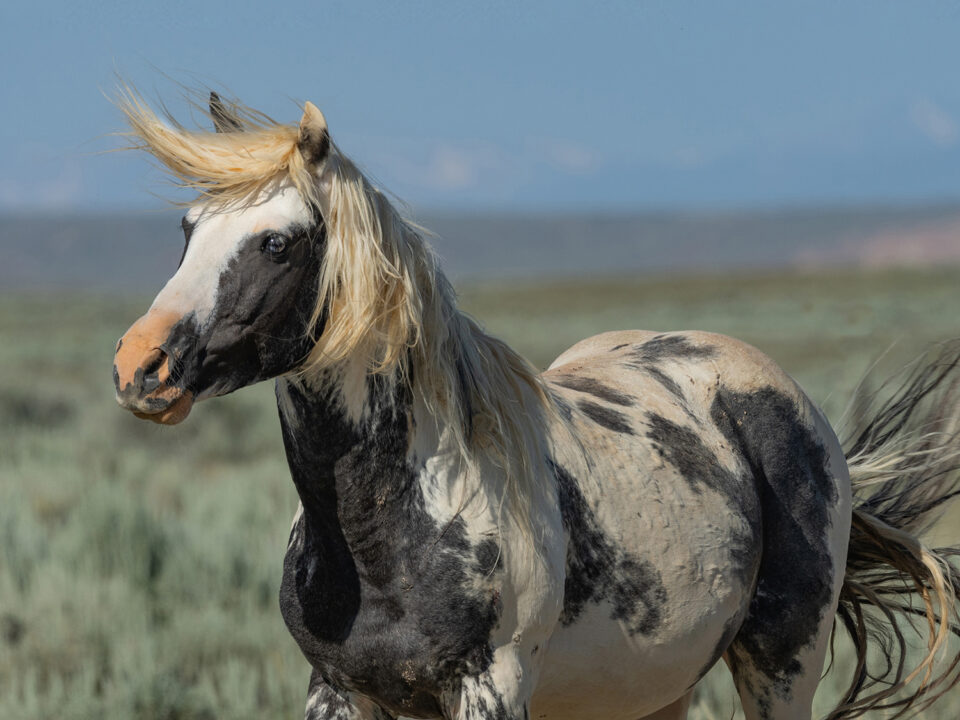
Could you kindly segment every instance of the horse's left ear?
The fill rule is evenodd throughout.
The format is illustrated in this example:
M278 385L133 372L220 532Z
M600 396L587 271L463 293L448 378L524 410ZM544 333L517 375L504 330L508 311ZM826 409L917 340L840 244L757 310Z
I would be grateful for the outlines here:
M298 150L308 164L318 165L327 157L330 147L330 140L325 118L321 111L312 103L308 101L304 107L304 112L299 127Z
M223 103L218 93L211 90L209 100L209 112L214 124L215 129L217 133L233 132L242 130L242 125L238 118L232 115Z

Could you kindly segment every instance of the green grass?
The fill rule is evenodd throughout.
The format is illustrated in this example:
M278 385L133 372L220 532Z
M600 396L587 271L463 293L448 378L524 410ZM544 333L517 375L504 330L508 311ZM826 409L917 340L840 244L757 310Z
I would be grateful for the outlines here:
M301 717L309 669L283 625L276 602L282 559L296 498L285 462L269 383L198 406L184 425L161 429L115 408L110 365L115 341L150 301L73 295L41 297L6 295L0 306L0 718L148 718L165 719ZM542 368L573 342L605 329L711 329L743 338L774 356L835 419L860 375L886 349L890 367L914 355L924 343L960 334L960 270L681 278L652 281L609 280L477 287L462 292L463 306ZM699 689L693 718L730 717L735 701L721 668ZM960 701L945 702L926 718L960 717ZM829 702L831 681L827 681L821 704Z

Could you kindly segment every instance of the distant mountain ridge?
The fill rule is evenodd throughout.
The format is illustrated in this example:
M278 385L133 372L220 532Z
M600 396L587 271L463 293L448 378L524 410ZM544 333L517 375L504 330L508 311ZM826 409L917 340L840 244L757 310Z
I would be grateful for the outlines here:
M577 276L677 274L794 267L960 263L960 203L925 206L829 208L727 212L537 215L424 215L415 219L436 233L433 243L453 278L464 280ZM57 217L0 214L0 289L88 288L103 291L156 291L174 271L183 248L177 211L151 213Z

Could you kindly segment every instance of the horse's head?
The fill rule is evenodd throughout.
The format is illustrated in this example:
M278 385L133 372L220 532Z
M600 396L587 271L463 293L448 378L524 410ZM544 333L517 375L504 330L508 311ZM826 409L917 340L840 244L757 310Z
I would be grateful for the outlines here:
M219 134L192 133L196 148L166 147L164 143L180 130L159 125L146 127L149 118L134 105L126 107L135 131L150 149L180 177L186 177L202 190L201 201L189 208L182 221L185 246L179 268L157 296L147 313L137 320L117 343L113 372L118 403L140 417L171 425L184 420L196 400L219 395L296 369L312 351L323 316L316 310L326 239L322 200L317 201L323 168L331 147L323 115L309 102L299 127L277 126L271 131L246 132L242 115L232 113L212 93L210 113ZM281 156L283 172L267 172L255 164L276 161ZM255 167L229 167L231 158Z
M549 457L543 413L553 413L551 400L533 367L457 309L455 297L419 227L405 220L330 139L322 113L308 102L299 125L283 125L236 103L226 107L212 93L209 114L218 132L189 131L169 116L164 122L131 89L119 99L137 148L147 150L168 169L179 186L199 191L199 199L182 220L186 244L180 266L146 313L122 337L116 348L114 375L118 403L141 417L169 424L184 420L196 400L224 394L264 379L295 372L311 390L334 391L348 417L361 423L372 391L384 398L410 397L437 422L423 424L427 438L437 428L469 462L478 448L511 468L509 496L519 517L525 517L536 488L554 487L546 466L525 459Z

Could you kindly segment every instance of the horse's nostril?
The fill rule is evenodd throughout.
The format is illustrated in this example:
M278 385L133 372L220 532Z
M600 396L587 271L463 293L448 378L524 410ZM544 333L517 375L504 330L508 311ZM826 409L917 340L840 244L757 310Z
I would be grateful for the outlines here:
M157 348L152 351L150 356L146 359L142 366L145 376L155 375L160 368L167 357L166 353L161 349Z
M161 348L155 348L151 352L141 363L142 376L141 376L140 391L144 393L151 393L161 386L162 382L160 375L160 371L167 359L166 353Z
M142 384L142 393L150 393L157 389L160 385L160 381L156 372L144 376Z

